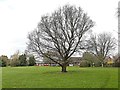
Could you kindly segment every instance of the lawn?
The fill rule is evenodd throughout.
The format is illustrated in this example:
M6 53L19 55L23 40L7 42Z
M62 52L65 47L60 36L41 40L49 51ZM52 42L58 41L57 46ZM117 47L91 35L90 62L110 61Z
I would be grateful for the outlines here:
M39 66L36 66L32 67L4 67L2 70L2 80L3 80L2 84L2 88L118 88L118 68L95 68L97 67L89 68L85 68L73 67L69 67L67 68L68 72L66 73L64 73L60 72L61 68L59 67L51 67L47 66L45 67Z

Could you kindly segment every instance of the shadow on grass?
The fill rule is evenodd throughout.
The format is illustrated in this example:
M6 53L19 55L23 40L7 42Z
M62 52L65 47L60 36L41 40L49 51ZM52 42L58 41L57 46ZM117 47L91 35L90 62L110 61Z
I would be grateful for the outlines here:
M82 72L79 70L68 70L67 72L55 71L48 71L41 73L44 74L68 74L77 73L77 74Z

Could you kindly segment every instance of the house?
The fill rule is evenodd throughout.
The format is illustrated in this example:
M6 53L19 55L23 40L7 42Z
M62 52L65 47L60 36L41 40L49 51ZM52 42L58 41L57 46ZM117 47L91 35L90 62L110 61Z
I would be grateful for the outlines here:
M113 64L114 62L113 58L109 57L107 60L107 64Z
M82 58L80 57L70 57L69 60L70 60L69 64L72 66L73 66L79 65ZM50 66L60 66L58 64L45 57L43 57L43 63L46 64L50 64ZM52 58L59 61L60 57L58 53L54 52L48 51L46 54L51 56ZM72 64L73 64L74 65L72 65Z
M39 66L60 66L58 64L49 59L45 57L43 57L43 61L41 62L36 62L36 65ZM80 65L80 63L82 59L82 57L71 57L70 56L69 61L70 59L69 66L76 66ZM53 56L55 57L53 58L57 60L59 58L55 56Z
M108 66L112 66L115 62L114 57L107 56L109 57L106 57L104 61L107 65Z
M76 66L80 65L80 63L82 59L82 57L71 57L69 58L70 60L69 64L74 64L72 65Z
M39 60L36 60L36 66L43 66L43 62Z

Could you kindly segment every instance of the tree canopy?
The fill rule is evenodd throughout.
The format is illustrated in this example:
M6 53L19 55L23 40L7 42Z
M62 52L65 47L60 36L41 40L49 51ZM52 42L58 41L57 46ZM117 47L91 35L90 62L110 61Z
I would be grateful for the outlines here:
M94 23L87 14L88 13L84 13L82 9L79 6L78 8L74 6L68 5L66 5L62 7L55 11L51 14L50 15L46 15L42 16L40 21L37 27L33 32L29 33L28 38L29 40L28 45L28 49L33 52L37 53L39 56L43 56L48 58L53 61L59 64L62 68L62 72L66 72L66 68L69 62L69 58L76 52L81 49L81 45L83 41L82 42L83 37L87 31L89 31L94 25ZM49 54L46 54L48 51L55 52L57 56L58 57L54 58Z

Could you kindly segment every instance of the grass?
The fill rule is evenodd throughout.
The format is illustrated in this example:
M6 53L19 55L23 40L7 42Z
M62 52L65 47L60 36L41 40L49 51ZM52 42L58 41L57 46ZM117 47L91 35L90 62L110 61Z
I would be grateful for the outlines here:
M97 67L91 68L85 68L73 67L69 67L67 68L68 72L66 73L64 73L60 72L61 68L59 67L41 67L35 66L33 67L4 67L2 70L2 80L3 80L2 84L2 88L118 88L118 68L95 68Z

